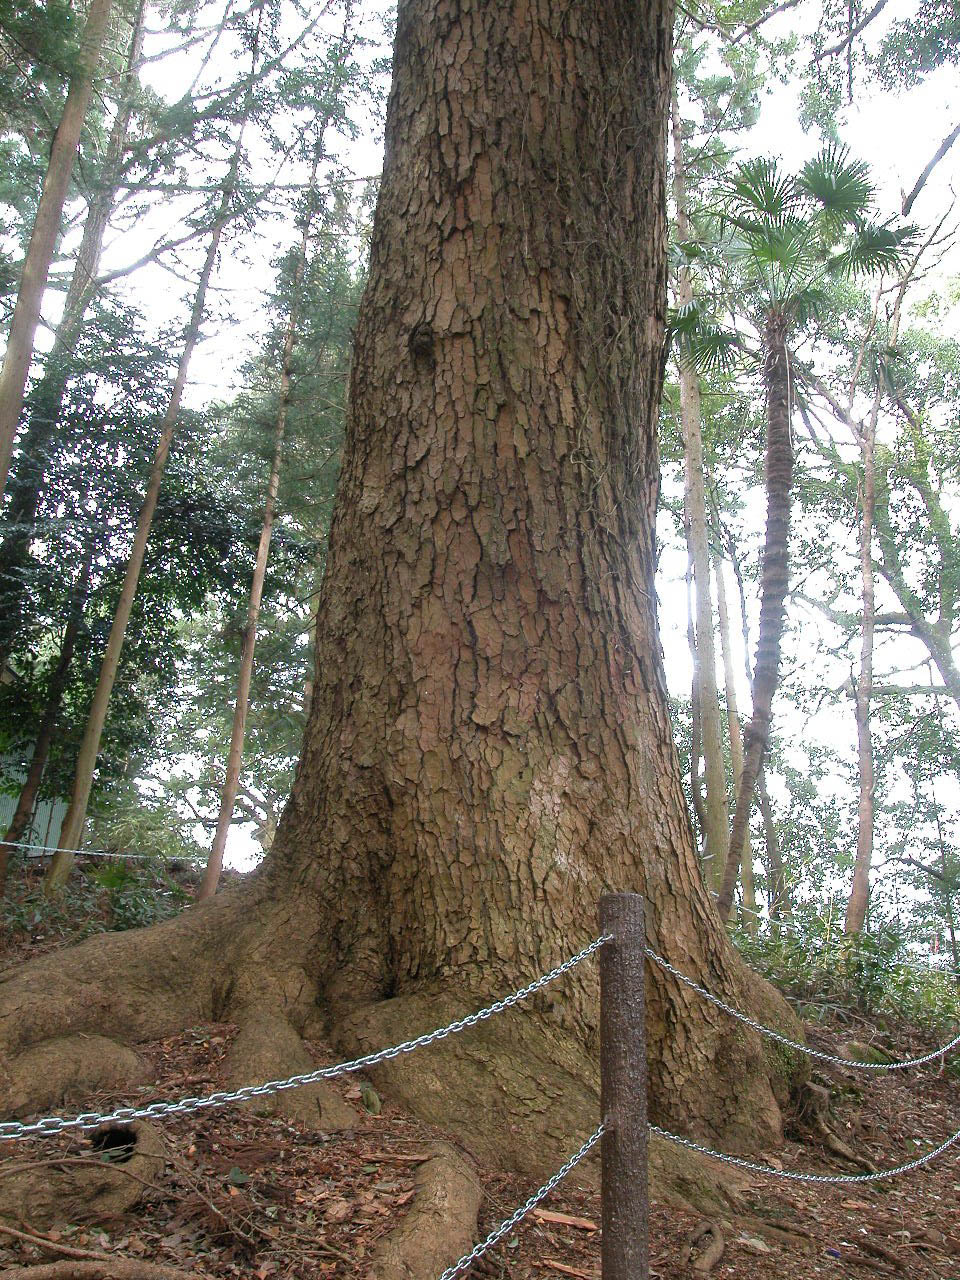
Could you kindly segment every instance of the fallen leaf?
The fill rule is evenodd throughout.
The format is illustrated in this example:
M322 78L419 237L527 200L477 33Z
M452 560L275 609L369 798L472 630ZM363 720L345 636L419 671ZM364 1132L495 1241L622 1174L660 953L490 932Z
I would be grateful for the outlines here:
M552 1211L534 1208L531 1215L542 1221L560 1225L567 1225L590 1231L595 1231L599 1229L598 1224L589 1219Z
M353 1215L354 1210L354 1206L344 1199L339 1199L331 1202L325 1209L325 1216L327 1220L336 1223L343 1222Z

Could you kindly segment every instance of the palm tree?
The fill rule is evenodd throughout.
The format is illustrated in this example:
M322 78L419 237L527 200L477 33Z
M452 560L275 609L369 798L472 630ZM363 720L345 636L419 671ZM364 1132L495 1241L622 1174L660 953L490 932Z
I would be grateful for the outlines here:
M753 796L769 736L773 696L777 686L789 569L790 494L795 461L790 426L795 386L790 344L795 333L814 324L819 311L827 304L829 281L883 271L899 265L912 229L877 221L873 212L874 190L865 164L851 159L846 149L828 145L796 175L783 174L775 160L755 159L741 165L726 190L721 219L726 257L735 266L741 312L759 337L766 420L765 479L767 514L761 565L761 600L759 634L754 667L752 715L744 731L744 757L718 905L722 918L729 916L744 846ZM711 336L700 312L698 322L708 354L720 350L719 340Z

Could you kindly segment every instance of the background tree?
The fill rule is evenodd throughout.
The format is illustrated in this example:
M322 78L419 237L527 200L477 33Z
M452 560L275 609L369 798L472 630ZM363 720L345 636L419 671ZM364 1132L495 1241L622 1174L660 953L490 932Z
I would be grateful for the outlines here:
M762 565L760 622L753 678L753 710L744 732L744 765L737 797L719 906L722 914L729 913L742 856L752 799L769 732L772 702L777 683L789 567L790 491L793 473L791 360L789 338L791 329L812 319L823 296L822 282L830 275L876 271L898 263L905 233L868 220L874 194L863 166L828 148L806 166L798 179L782 175L769 160L744 164L731 187L728 217L744 273L744 289L754 306L758 330L762 336L763 374L767 424L765 470L767 497L767 523Z

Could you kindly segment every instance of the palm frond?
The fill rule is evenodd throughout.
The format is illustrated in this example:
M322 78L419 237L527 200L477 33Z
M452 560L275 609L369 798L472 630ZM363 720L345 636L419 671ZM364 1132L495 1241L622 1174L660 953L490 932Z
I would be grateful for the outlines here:
M851 242L845 249L830 258L827 265L830 274L843 278L894 270L901 265L911 244L915 241L916 233L914 227L897 227L889 221L882 223L863 222L859 225Z
M741 348L740 335L719 325L700 300L694 300L671 310L667 327L667 343L676 347L680 363L704 374L727 373L734 367Z
M828 219L840 225L848 225L864 215L872 203L874 192L867 165L860 160L852 160L846 147L830 143L805 165L799 178L799 186L821 206Z
M798 289L792 293L787 302L791 323L802 326L814 320L820 312L831 305L829 292L815 285L811 285Z
M740 165L729 185L729 192L734 210L749 219L778 221L788 217L801 198L801 192L796 179L791 175L781 174L776 161L766 158L755 158Z

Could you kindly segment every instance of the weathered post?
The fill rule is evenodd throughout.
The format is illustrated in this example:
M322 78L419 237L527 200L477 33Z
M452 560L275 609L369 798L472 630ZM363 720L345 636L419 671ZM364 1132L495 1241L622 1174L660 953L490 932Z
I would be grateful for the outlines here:
M600 1009L601 1115L606 1128L601 1141L602 1215L602 1280L649 1280L647 1172L647 1079L644 1013L644 957L645 940L643 900L639 894L607 894L600 898L600 930L615 939L599 950Z

